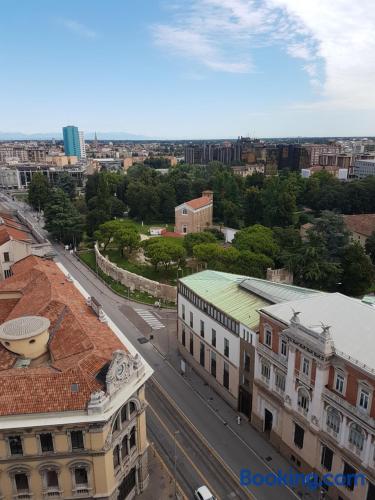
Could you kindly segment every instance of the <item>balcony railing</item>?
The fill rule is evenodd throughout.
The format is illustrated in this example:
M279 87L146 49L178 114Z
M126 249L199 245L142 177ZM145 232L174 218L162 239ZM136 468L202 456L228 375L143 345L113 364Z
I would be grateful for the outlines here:
M340 406L342 409L346 410L349 414L354 415L359 419L366 422L370 426L375 427L375 419L366 414L364 411L358 408L347 401L341 396L326 388L324 388L322 394L323 398L329 403L333 402Z
M62 498L62 491L58 488L48 488L47 490L43 491L43 497L44 499L53 498Z
M258 342L257 349L260 354L264 354L268 357L286 367L287 367L287 358L276 353L269 348Z

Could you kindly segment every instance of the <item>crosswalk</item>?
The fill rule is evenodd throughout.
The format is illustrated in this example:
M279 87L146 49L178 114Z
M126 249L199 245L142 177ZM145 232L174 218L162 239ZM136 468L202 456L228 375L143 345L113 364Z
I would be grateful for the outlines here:
M137 313L152 329L156 330L160 329L165 327L164 326L155 316L151 311L139 308L134 308Z

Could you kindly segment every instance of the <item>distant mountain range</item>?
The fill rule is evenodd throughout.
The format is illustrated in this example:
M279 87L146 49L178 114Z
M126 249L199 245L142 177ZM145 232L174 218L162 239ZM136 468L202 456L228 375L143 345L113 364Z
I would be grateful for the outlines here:
M62 132L41 133L27 134L19 132L0 132L0 140L3 141L21 140L19 141L28 140L52 140L50 139L62 140ZM123 132L97 132L97 136L98 140L151 140L155 138L151 137ZM89 132L85 134L85 139L89 140L93 140L96 132Z

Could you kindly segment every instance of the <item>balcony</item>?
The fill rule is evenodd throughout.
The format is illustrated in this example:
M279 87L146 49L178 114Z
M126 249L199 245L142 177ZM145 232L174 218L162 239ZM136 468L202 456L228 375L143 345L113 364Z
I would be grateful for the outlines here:
M60 489L56 488L48 488L47 490L43 491L43 497L44 499L53 498L62 498L62 492Z
M364 411L351 404L347 401L341 396L326 388L324 388L322 394L324 400L331 404L333 402L341 408L339 409L346 411L351 417L356 416L360 421L364 421L368 425L375 427L375 419L366 414Z
M284 357L272 351L273 350L260 343L258 343L257 348L259 354L264 355L271 359L277 363L281 364L282 366L287 367L287 358Z

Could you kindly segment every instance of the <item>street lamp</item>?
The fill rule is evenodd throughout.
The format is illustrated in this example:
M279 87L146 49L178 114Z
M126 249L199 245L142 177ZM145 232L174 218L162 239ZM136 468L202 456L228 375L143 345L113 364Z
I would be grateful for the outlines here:
M176 444L176 436L181 432L177 430L175 430L174 433L174 495L176 499L177 493L177 486L176 475L177 463Z

